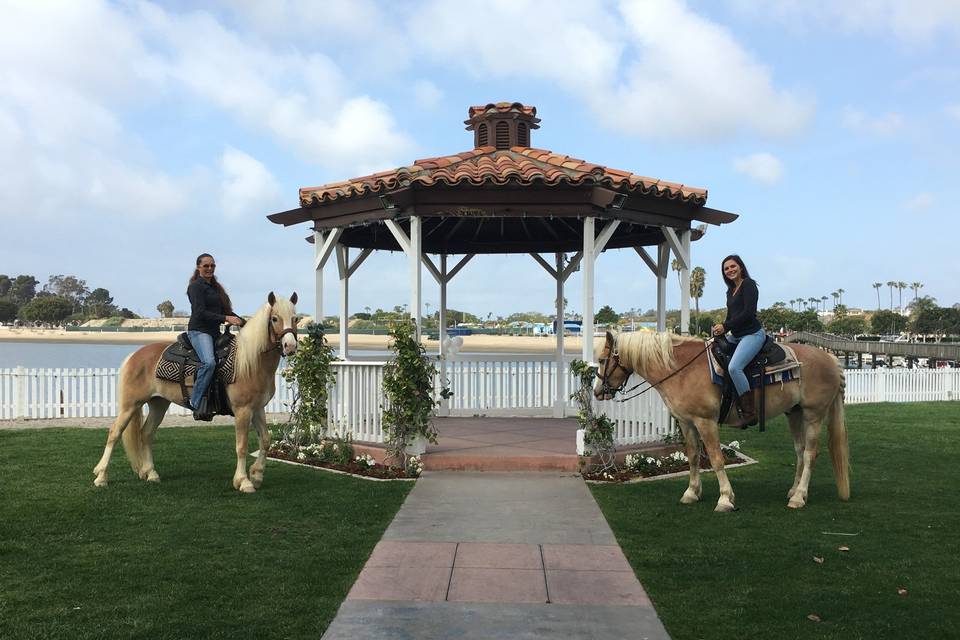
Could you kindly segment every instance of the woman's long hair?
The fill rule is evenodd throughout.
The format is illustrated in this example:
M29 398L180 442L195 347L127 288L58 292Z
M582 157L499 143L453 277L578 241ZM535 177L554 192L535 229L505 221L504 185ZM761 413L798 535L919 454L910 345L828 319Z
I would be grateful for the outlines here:
M738 254L731 254L723 259L721 263L721 272L723 279L726 284L728 293L733 291L737 285L733 281L727 278L723 273L723 266L727 261L732 260L737 263L740 268L742 277L744 279L751 277L744 263Z
M225 315L235 315L233 311L232 304L229 296L223 287L218 281L214 274L211 278L211 282L216 288L224 310ZM202 259L206 257L213 259L212 255L208 253L203 253L198 256L196 260L196 267L188 283L188 286L202 277L199 270L199 266Z

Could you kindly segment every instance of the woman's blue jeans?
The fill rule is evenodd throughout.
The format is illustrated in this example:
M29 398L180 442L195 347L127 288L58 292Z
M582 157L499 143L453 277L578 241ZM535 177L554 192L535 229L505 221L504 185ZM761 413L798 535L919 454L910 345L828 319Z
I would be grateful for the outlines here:
M749 391L750 387L744 369L757 354L762 347L766 339L766 334L762 328L756 332L738 338L731 335L727 336L728 341L737 345L728 367L729 373L736 389L738 397Z
M215 359L213 338L209 334L198 331L189 331L188 336L195 351L202 362L197 372L191 399L191 405L196 411L209 386L215 372Z

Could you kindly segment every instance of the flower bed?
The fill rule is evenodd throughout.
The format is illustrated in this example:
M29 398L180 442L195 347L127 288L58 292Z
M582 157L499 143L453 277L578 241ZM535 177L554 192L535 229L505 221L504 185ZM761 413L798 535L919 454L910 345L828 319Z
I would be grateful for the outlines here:
M582 474L584 479L589 481L621 483L689 471L689 460L684 452L678 450L669 454L653 456L640 453L627 455L623 464L606 469L586 471ZM720 444L725 466L754 462L740 452L740 442L734 441L728 445ZM708 471L712 469L706 453L702 451L698 462L701 470Z
M329 469L349 474L380 479L416 479L422 472L423 466L419 456L408 457L405 467L392 467L379 463L369 454L355 456L352 445L348 441L338 440L324 440L317 444L297 445L282 441L275 443L268 452L268 457L306 465Z

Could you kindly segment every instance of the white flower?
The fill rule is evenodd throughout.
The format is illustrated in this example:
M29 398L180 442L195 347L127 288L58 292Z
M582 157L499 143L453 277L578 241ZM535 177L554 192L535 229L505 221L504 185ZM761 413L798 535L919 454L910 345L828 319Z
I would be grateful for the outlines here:
M297 454L297 459L302 461L306 459L306 455L302 451Z
M741 444L740 442L735 440L735 441L730 442L728 446L731 448L738 450L740 449Z

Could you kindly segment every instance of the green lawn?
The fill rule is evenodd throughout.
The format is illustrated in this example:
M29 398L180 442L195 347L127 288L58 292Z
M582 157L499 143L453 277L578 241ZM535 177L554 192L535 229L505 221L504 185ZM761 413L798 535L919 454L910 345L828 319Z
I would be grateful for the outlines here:
M743 440L745 452L761 463L729 472L740 510L727 515L712 512L719 493L714 475L706 474L702 502L688 507L678 504L687 479L614 486L592 486L593 493L674 640L742 638L856 638L960 638L960 403L938 403L861 405L846 408L852 463L851 501L838 501L823 434L820 458L814 471L808 505L797 512L785 507L796 461L788 428L783 418L773 422L766 433L722 428L722 440ZM857 533L853 536L829 535L823 532ZM808 614L818 615L823 622L809 621Z
M162 484L145 483L135 478L119 444L111 461L109 487L95 489L91 471L102 453L106 430L0 431L0 638L150 638L319 638L413 484L408 482L371 482L273 462L268 463L263 486L255 495L242 495L232 489L234 432L232 427L161 428L154 453Z

